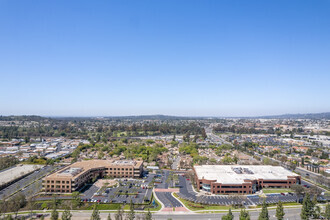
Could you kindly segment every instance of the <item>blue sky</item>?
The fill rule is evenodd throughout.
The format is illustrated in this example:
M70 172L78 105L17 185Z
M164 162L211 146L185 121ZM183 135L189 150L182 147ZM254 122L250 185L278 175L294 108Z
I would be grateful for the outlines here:
M197 116L244 116L295 113L326 112L330 110L330 1L326 0L259 0L216 0L212 1L160 0L105 1L59 0L0 0L0 115L31 114L51 116L95 116L159 114Z

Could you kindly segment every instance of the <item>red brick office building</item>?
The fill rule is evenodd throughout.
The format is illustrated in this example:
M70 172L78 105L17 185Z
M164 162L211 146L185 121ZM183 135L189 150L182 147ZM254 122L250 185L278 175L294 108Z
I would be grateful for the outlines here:
M301 184L301 177L295 173L291 172L280 166L262 166L256 165L252 166L240 165L203 165L201 166L194 166L195 178L196 184L198 189L213 193L214 194L251 194L264 188L290 188L294 184Z

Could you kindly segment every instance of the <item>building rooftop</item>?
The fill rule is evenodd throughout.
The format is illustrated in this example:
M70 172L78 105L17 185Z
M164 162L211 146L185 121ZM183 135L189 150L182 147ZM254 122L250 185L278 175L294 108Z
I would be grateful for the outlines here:
M85 171L92 169L105 167L114 166L132 166L136 168L140 167L143 162L143 161L120 160L115 161L111 160L84 160L86 161L82 161L74 163L69 166L62 169L46 177L52 177L50 178L57 177L73 177L77 177Z
M43 167L43 165L19 165L11 168L7 169L6 169L0 172L0 185L2 185L10 182L20 177Z
M256 165L252 166L248 165L203 165L201 166L194 166L198 179L214 180L217 182L225 184L240 184L244 183L244 180L255 180L259 179L270 180L287 180L289 176L300 176L279 166L262 166Z
M59 175L63 175L74 176L81 172L82 170L82 168L72 167L68 167L70 168L65 169L58 173Z

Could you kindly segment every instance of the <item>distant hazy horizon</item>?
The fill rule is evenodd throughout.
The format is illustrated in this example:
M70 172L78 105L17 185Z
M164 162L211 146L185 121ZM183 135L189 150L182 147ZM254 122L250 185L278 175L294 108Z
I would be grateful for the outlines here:
M246 115L230 116L218 115L220 116L210 115L176 115L156 114L152 114L132 115L37 115L33 114L29 115L30 114L12 115L1 115L0 113L0 116L33 116L48 117L53 118L62 117L66 117L70 118L71 117L75 117L80 118L78 117L85 118L83 117L90 118L94 118L101 117L99 118L106 117L140 117L155 116L176 117L183 117L200 118L198 117L205 118L209 118L207 117L214 118L232 118L259 117L259 118L266 117L289 115L306 115L312 114L310 115L319 114L330 114L330 110L329 112L325 112L307 113L287 113L276 115Z
M0 4L0 115L84 116L170 115L179 116L237 117L326 112L330 112L330 66L329 62L330 54L330 1L296 0L244 1L208 0L204 1L182 0L151 1L147 0L110 1L106 0L94 1L68 0L48 1L43 0L29 1L3 0Z

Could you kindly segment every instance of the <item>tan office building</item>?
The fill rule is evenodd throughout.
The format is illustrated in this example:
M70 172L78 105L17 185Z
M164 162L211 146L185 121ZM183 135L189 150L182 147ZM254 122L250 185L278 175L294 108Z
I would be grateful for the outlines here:
M143 170L143 161L134 161L120 160L116 161L104 160L89 160L85 161L77 162L54 173L48 176L43 179L43 183L44 191L52 193L52 192L61 193L70 193L79 189L89 182L96 178L108 177L117 178L137 178L141 177Z

